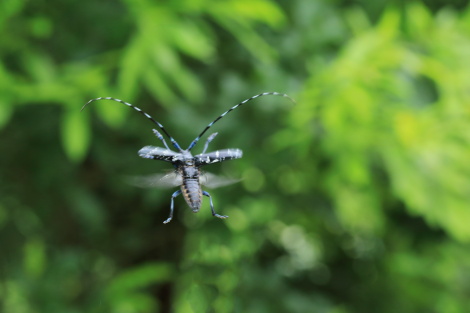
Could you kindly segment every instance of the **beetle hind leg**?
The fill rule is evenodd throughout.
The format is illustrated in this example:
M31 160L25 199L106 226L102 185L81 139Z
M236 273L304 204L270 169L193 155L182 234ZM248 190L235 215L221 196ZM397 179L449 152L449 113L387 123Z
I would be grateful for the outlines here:
M166 224L170 222L172 220L174 211L174 198L181 194L181 190L176 190L178 191L174 192L171 198L170 214L169 217L162 223Z
M203 195L209 197L210 204L212 215L219 218L224 219L229 217L226 215L221 215L216 213L214 208L211 195L208 193L209 192L203 191Z

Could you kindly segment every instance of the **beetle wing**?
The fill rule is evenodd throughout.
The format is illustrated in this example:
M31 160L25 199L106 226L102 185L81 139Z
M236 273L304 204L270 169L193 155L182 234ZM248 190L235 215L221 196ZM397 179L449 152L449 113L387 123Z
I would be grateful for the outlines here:
M138 151L138 155L143 158L153 159L166 161L169 162L174 162L180 158L181 154L182 153L175 152L171 150L165 148L153 146L145 146Z
M224 150L219 150L203 154L199 154L194 157L198 165L204 165L209 164L226 161L228 160L237 159L241 158L243 154L242 150L238 149L222 149Z
M200 179L200 184L205 186L209 188L216 188L221 187L235 183L240 181L240 179L233 179L219 176L209 173L205 172L201 174Z
M137 187L144 188L151 188L156 187L163 188L167 188L179 186L182 184L182 179L181 175L176 172L172 172L167 174L155 174L136 176L130 176L126 178L127 182Z

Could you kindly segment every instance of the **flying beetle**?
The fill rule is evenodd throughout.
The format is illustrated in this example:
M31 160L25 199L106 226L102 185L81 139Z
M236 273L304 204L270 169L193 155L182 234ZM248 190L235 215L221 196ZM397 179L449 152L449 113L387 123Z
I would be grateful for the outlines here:
M202 190L201 185L210 186L215 175L201 172L201 167L210 164L241 158L243 153L240 149L224 149L206 153L209 143L218 135L215 133L211 134L206 141L205 145L201 154L193 156L191 151L205 133L218 121L229 113L245 103L262 96L272 95L286 97L295 103L295 101L286 94L275 92L265 92L251 97L239 103L220 115L205 127L203 131L192 141L185 151L167 131L162 124L136 106L122 100L110 97L100 97L89 100L82 108L83 109L92 102L100 100L110 100L121 103L132 108L143 115L157 126L168 138L173 146L177 151L171 150L161 133L155 129L152 131L163 144L165 148L154 146L145 146L138 151L138 155L143 158L169 162L175 167L175 171L158 179L149 176L146 182L141 179L135 184L148 185L165 185L180 186L180 190L176 191L172 194L169 217L162 223L167 224L172 220L174 212L174 198L181 194L194 213L198 212L202 206L203 195L209 198L211 211L213 216L224 219L229 216L219 214L215 211L211 195L206 191ZM228 183L218 182L219 186Z

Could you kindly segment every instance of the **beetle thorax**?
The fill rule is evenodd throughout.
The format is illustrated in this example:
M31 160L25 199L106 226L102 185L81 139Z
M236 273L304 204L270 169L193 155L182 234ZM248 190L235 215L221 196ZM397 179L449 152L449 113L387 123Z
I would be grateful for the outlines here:
M183 150L181 153L182 158L183 162L191 160L195 159L194 158L191 153L191 152L187 150Z
M185 179L198 179L199 177L199 169L193 165L191 165L185 164L181 169L181 174L184 180Z
M198 179L199 177L199 170L194 158L190 152L186 150L181 153L181 154L180 158L177 163L176 166L177 167L180 174L183 178L184 179Z

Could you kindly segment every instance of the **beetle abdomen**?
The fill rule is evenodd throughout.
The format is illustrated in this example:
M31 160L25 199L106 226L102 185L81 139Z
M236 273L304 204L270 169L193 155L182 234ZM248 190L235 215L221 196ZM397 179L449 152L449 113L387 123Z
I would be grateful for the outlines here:
M186 178L188 179L183 179L183 183L181 186L182 193L187 203L191 208L194 213L198 212L201 206L202 202L202 192L198 179L190 178Z

